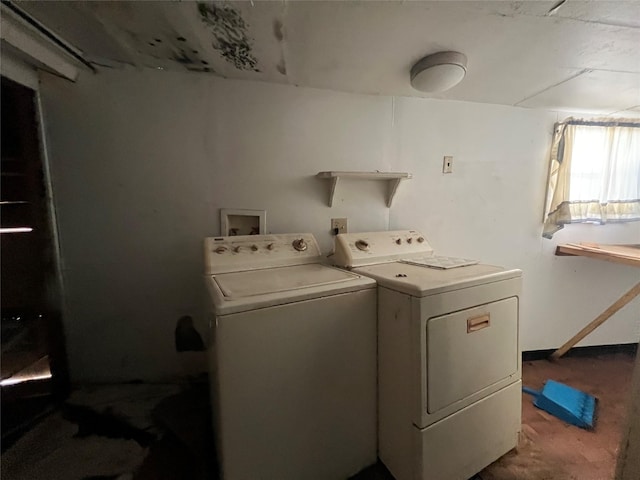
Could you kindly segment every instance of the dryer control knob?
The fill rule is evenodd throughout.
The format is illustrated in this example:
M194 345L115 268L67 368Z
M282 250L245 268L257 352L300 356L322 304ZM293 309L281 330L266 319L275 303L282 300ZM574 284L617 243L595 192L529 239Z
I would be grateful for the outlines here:
M270 243L267 245L267 249L269 250L273 250L275 247L274 243Z
M257 251L258 250L258 246L254 244L254 245L251 246L251 250L253 251Z
M224 253L227 249L227 247L222 246L218 246L214 251L219 254L220 254Z
M233 248L233 251L237 253L239 253L241 249L241 246L237 246Z
M355 245L358 249L362 251L366 251L369 250L369 243L363 240L357 240L355 243Z
M303 251L307 250L307 245L303 238L293 240L292 244L293 248L298 251Z
M417 240L419 243L423 243L425 241L424 237L418 237Z
M402 239L398 238L395 242L396 244L400 245L402 243Z
M410 244L412 243L412 239L411 237L407 239L407 243Z

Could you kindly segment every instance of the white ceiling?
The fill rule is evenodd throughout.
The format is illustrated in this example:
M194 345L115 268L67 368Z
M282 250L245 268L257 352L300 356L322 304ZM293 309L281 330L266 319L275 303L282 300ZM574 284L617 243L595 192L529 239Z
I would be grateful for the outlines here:
M351 2L264 1L242 2L21 2L16 4L78 49L99 70L125 64L169 70L190 70L229 78L248 79L371 94L419 96L531 107L637 115L640 105L640 1L566 1L554 10L559 1L373 1ZM442 94L426 95L411 89L408 73L413 63L425 55L443 50L458 50L468 57L468 75L459 85Z

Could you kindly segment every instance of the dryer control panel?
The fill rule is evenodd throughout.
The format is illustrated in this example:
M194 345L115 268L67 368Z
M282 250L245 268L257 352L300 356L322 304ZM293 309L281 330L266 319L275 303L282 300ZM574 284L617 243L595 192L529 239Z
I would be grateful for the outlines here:
M335 250L332 260L335 265L348 268L396 261L406 259L433 255L433 250L425 236L414 230L355 233L340 234L336 236Z
M249 270L312 263L319 263L322 259L321 252L313 235L309 233L302 234L253 235L239 236L213 237L204 238L205 274L216 274Z

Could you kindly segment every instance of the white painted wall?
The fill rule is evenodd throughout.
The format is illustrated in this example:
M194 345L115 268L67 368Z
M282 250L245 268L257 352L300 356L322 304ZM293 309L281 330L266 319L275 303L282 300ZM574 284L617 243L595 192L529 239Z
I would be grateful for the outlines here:
M81 76L75 85L49 75L41 78L67 291L66 331L73 379L80 380L166 379L181 374L173 343L176 318L189 313L202 323L202 237L219 234L219 208L267 209L267 229L272 232L309 231L316 235L324 251L331 250L330 217L348 217L350 231L408 228L422 229L440 253L463 255L523 269L525 277L522 311L522 345L525 350L557 347L638 280L637 269L579 258L554 257L554 244L567 241L640 242L640 224L568 227L551 241L540 238L548 152L556 113L470 103L360 95L248 82L220 80L197 74L126 70ZM391 210L385 207L385 185L381 182L346 182L339 187L333 209L327 206L328 184L313 177L320 170L377 170L410 171L415 178L402 183ZM625 343L638 341L639 303L637 299L582 343L587 344ZM442 155L454 155L454 174L441 175Z

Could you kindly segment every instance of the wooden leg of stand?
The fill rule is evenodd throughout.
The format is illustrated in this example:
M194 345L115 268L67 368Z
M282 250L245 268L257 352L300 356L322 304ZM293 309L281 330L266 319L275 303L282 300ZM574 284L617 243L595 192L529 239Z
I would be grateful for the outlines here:
M550 358L554 360L558 359L563 355L577 343L584 338L602 324L610 317L640 294L640 282L639 282L610 306L595 319L553 353Z

